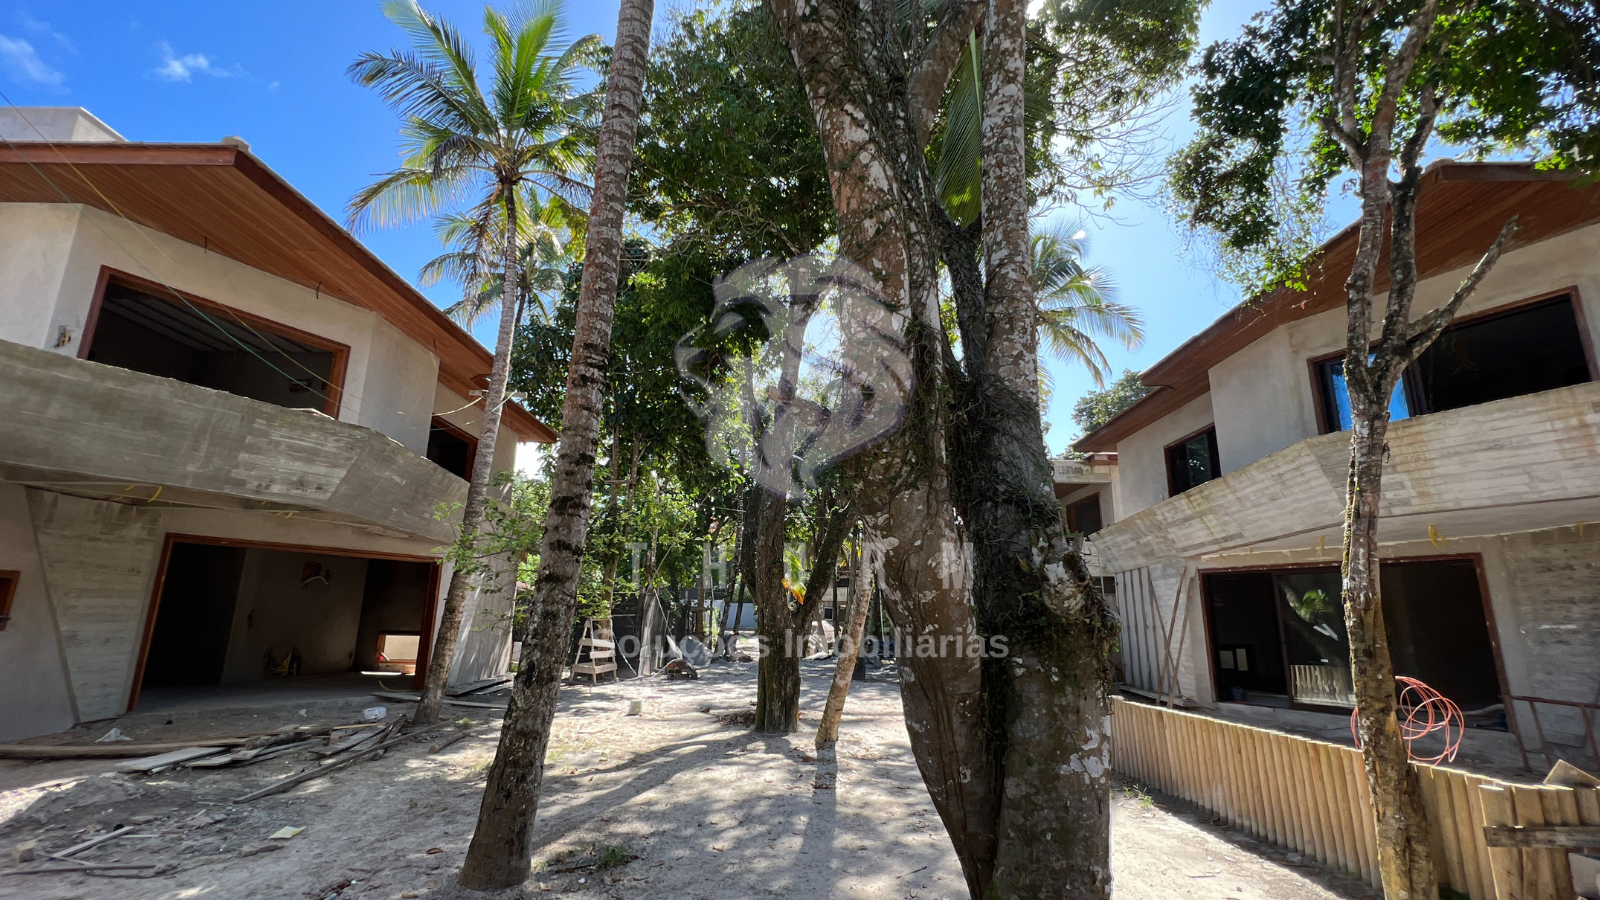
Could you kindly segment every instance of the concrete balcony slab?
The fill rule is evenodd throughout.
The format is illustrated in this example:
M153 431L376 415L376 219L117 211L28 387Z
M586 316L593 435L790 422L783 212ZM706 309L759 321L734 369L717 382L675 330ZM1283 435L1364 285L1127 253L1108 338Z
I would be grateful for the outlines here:
M1600 520L1600 383L1590 383L1394 422L1390 427L1379 528L1381 544L1513 533ZM1308 439L1106 527L1091 539L1110 570L1122 571L1165 561L1278 550L1323 549L1331 560L1338 560L1348 460L1348 433L1334 433Z
M437 506L465 501L467 483L376 430L332 419L317 411L291 409L169 379L81 360L0 340L0 479L89 498L154 506L271 509L447 542L453 537L453 522L435 519Z

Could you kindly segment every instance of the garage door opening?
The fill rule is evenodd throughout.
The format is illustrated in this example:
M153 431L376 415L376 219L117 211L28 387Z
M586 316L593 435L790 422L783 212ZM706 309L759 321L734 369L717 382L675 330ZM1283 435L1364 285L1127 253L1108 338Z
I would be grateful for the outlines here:
M169 290L119 275L108 278L102 291L82 356L91 361L164 377L286 407L318 409L336 417L347 348L339 344L196 297L180 296Z
M402 684L421 680L438 586L438 565L426 560L371 558L275 545L226 545L176 540L166 550L131 707L140 700L234 691L311 690L373 686L369 672L401 676Z

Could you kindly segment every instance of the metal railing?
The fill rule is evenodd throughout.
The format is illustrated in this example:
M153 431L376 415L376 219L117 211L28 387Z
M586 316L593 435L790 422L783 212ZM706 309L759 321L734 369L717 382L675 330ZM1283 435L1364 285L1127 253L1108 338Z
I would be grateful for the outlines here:
M1595 725L1600 716L1600 704L1516 695L1510 695L1509 722L1517 738L1524 768L1531 770L1527 748L1522 729L1516 723L1517 703L1524 703L1528 706L1539 742L1539 749L1545 758L1547 765L1553 766L1558 757L1552 750L1550 742L1546 736L1539 712L1540 705L1553 706L1577 710L1583 725L1584 738L1590 753L1591 769L1600 773L1600 739L1597 739Z

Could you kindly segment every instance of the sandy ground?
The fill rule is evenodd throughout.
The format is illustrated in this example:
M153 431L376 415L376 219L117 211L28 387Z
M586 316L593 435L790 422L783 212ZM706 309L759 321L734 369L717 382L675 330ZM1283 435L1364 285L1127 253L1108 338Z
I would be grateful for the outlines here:
M624 898L960 898L967 894L947 836L921 785L906 739L896 685L879 681L855 685L843 720L838 790L814 790L810 742L832 664L807 663L802 733L786 738L756 736L729 720L754 704L754 665L718 664L697 681L633 681L564 690L535 837L537 870L519 892L527 897ZM230 799L307 767L302 753L243 768L189 770L138 778L112 773L110 762L0 763L0 897L34 900L245 898L435 898L459 895L453 876L463 857L494 746L492 724L435 756L425 752L430 736L279 795L240 805ZM1114 803L1113 860L1118 900L1183 897L1210 900L1354 900L1366 894L1359 883L1209 823L1177 803L1124 784ZM367 701L323 704L300 717L295 709L208 713L187 719L130 718L117 724L136 739L225 734L311 722L349 723ZM159 864L152 876L64 874L10 876L12 847L31 838L53 852L125 823L146 837L122 837L80 855L85 861ZM625 863L604 871L590 864L608 849ZM268 840L283 825L305 828L290 840ZM624 716L627 700L643 700L643 716Z

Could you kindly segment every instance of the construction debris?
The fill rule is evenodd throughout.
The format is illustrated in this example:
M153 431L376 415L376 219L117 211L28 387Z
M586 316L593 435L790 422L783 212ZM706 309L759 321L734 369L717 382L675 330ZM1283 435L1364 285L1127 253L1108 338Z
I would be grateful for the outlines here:
M116 767L118 771L125 773L157 773L182 763L200 758L224 753L227 748L212 746L191 746L186 748L122 763Z
M1600 779L1564 760L1558 760L1544 780L1544 784L1549 785L1573 788L1600 788Z
M16 869L0 872L0 876L10 876L69 872L83 872L101 870L149 870L158 868L156 864L127 864L123 863L103 864L76 863L69 865L47 866L20 870Z
M666 664L661 671L671 678L695 680L699 678L698 670L684 659L674 659Z
M389 747L423 734L448 726L450 722L439 722L408 734L382 741L362 751L351 754L342 759L289 777L235 799L234 804L245 803L283 791L302 783L343 768L363 759L380 754ZM393 730L398 730L400 719Z
M447 697L443 702L450 705L463 707L505 710L508 704L503 703L499 704L464 701ZM384 699L407 702L420 702L420 694L408 694L396 692L374 692L374 696Z
M429 746L428 753L433 754L437 753L457 742L473 734L474 729L469 727L455 734L445 738Z
M514 679L514 675L505 675L472 682L449 689L445 692L447 697L459 697L486 692L501 685L509 683Z
M123 741L131 741L131 738L118 728L113 727L107 734L97 740L97 743L105 743Z

